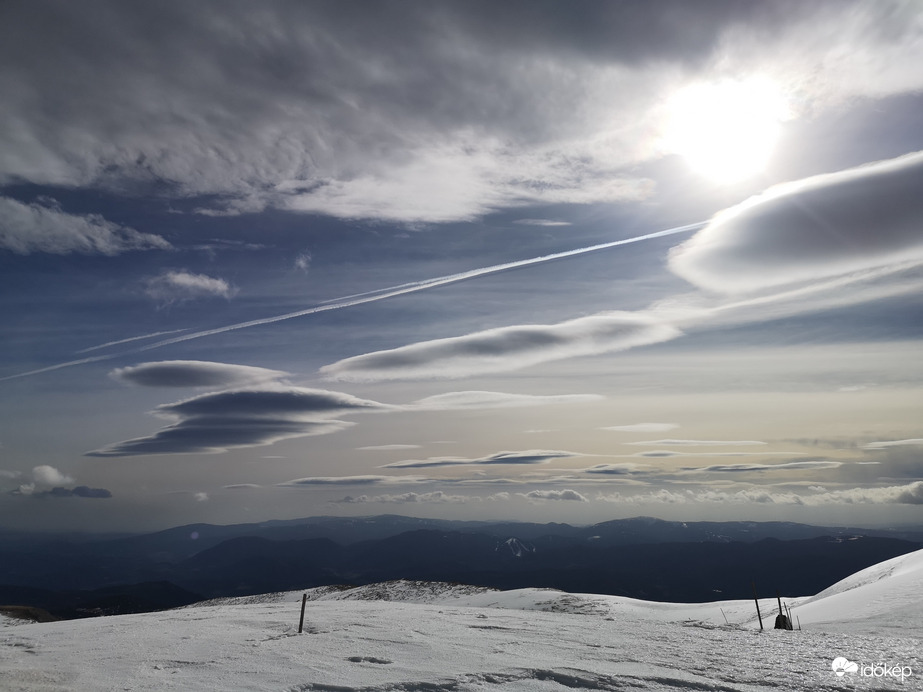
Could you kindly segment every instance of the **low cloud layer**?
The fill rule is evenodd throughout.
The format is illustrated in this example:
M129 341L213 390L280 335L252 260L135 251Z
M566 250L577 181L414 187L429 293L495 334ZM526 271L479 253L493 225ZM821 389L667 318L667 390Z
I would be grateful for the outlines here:
M893 265L923 262L923 200L919 192L923 187L923 151L903 157L776 186L715 216L706 227L670 253L670 269L698 287L721 293L739 293L777 287Z
M487 330L462 336L422 342L390 350L376 352L345 359L321 368L321 373L331 379L354 381L369 381L414 378L455 378L513 370L559 359L613 352L672 339L679 335L680 330L640 313L608 312L549 325L520 325Z
M104 499L112 497L112 493L108 490L103 488L92 488L85 485L75 485L75 480L50 465L41 465L32 468L32 482L21 485L13 491L12 495L27 496L35 499L52 498L71 498Z
M571 501L584 502L590 502L583 494L571 489L564 489L560 490L534 490L520 495L531 500Z
M836 490L816 488L811 492L799 493L772 488L762 488L756 487L733 491L705 489L676 491L664 489L647 493L632 494L616 493L601 495L596 499L625 505L714 503L719 504L767 504L813 506L846 505L887 505L894 504L923 505L923 480L905 485L880 487L860 487Z
M280 379L286 376L285 372L256 367L204 361L184 360L149 362L122 368L117 368L109 373L112 378L125 383L150 387L224 387L237 386Z
M96 214L82 215L66 213L52 200L42 200L46 203L23 203L7 197L0 197L0 248L24 255L35 253L66 254L74 253L87 254L116 255L133 250L170 249L171 244L159 236L140 232L111 222Z

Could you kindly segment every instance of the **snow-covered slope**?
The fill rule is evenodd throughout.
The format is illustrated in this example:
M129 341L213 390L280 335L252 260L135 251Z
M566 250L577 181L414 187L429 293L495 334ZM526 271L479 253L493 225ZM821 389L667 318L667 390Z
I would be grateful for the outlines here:
M923 624L918 597L923 585L922 550L867 569L810 598L786 599L802 622L803 631L759 631L752 602L739 601L698 604L652 603L610 596L569 594L541 588L502 592L450 584L395 582L345 590L328 587L310 590L303 634L297 633L302 591L218 600L173 611L73 621L12 626L0 629L0 689L5 691L116 690L274 690L342 692L562 692L567 689L618 690L784 690L923 689ZM841 656L859 664L857 672L837 676L830 663ZM774 617L775 599L762 599L763 619ZM903 672L898 677L873 674L886 668Z

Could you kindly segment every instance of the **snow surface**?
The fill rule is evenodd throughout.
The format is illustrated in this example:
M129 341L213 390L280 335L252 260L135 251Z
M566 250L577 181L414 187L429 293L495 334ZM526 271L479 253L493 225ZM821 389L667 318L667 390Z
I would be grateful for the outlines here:
M399 581L344 590L332 587L211 601L163 612L35 624L7 618L0 620L0 691L120 690L264 690L346 692L562 692L568 689L609 690L923 690L923 550L869 567L812 597L783 598L804 628L800 631L760 631L752 601L729 601L701 604L656 603L612 596L571 594L545 589L493 590L461 585ZM861 671L837 677L830 663L841 656L859 664ZM903 679L894 675L862 675L862 666L880 665L904 670ZM776 598L759 601L768 629L777 611ZM302 593L308 593L304 633L297 632Z

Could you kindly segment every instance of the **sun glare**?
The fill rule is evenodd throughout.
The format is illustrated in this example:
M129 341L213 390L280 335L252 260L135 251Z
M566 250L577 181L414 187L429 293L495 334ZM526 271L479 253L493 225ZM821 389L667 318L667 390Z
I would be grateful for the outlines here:
M671 98L664 142L669 152L679 154L698 173L720 184L731 184L749 178L765 169L777 142L787 109L785 101L778 88L768 80L753 79L745 81L728 81L690 85Z

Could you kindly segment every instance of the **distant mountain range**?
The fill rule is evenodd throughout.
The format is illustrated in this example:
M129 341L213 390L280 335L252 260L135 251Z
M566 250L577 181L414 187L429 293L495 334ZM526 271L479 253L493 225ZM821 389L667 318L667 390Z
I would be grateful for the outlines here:
M677 522L641 517L578 527L556 523L477 522L424 519L387 515L357 518L323 517L225 526L195 524L144 535L104 537L0 533L0 604L37 606L62 617L155 610L220 596L244 595L336 584L365 584L397 579L459 582L500 588L549 587L571 592L601 593L672 602L700 602L753 597L753 583L768 596L778 591L795 596L815 593L848 575L876 563L923 547L923 529L885 530L822 527L784 522Z

